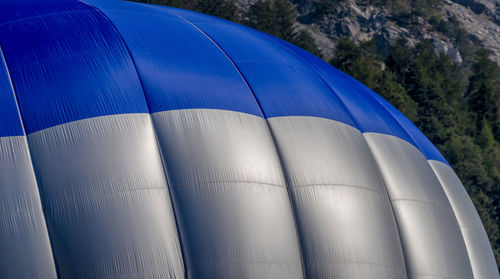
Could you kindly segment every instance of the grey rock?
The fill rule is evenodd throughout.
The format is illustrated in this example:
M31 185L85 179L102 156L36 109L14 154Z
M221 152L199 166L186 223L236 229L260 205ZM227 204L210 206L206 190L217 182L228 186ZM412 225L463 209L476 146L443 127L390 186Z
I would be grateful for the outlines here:
M492 52L491 58L500 64L500 27L497 22L493 21L485 14L477 14L468 8L456 3L452 3L443 7L443 14L448 17L455 16L465 30L479 40L485 48ZM481 3L486 4L490 2L489 6L492 7L494 1L486 0L482 0ZM496 2L497 14L500 14L500 3Z
M365 0L342 0L331 12L318 18L310 16L316 12L315 7L319 0L292 0L295 4L299 15L297 24L297 28L307 30L311 33L322 53L323 58L327 60L331 58L336 44L341 37L348 37L356 42L360 42L375 39L378 47L385 47L393 45L400 36L406 38L410 47L422 39L428 39L435 48L436 53L445 52L457 63L462 63L463 59L458 47L454 44L453 39L439 32L423 17L418 17L413 20L413 25L419 27L409 29L402 23L391 17L384 7L369 5ZM474 0L485 7L483 12L478 14L461 4L461 0L445 0L442 9L443 19L447 20L451 17L456 17L462 28L478 40L482 46L491 51L491 58L500 64L500 0ZM249 6L258 0L235 0L236 4L243 10L248 10Z

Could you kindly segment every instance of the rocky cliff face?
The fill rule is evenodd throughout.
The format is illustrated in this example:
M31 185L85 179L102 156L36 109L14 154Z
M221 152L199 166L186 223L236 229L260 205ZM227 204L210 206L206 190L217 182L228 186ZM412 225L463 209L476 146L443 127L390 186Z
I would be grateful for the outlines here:
M479 13L476 12L469 7L459 4L460 1L453 2L449 0L446 0L442 10L445 17L448 18L452 16L456 17L464 29L478 40L484 47L492 52L492 59L500 64L500 0L475 0L484 6L483 12Z
M329 59L338 40L342 37L348 37L357 42L374 39L378 47L383 48L394 43L401 36L408 40L410 46L423 39L429 39L435 47L436 52L444 52L450 55L454 61L462 63L462 53L453 38L445 32L437 30L435 21L433 24L423 17L415 17L411 19L411 24L403 24L400 19L394 18L384 5L371 5L365 0L342 0L326 13L317 16L317 5L320 0L292 0L296 6L298 13L297 27L311 31L325 59ZM444 0L441 8L442 20L448 22L453 18L453 24L459 24L461 28L465 29L477 44L483 46L492 52L492 58L500 64L500 0ZM237 4L244 10L258 0L236 0Z

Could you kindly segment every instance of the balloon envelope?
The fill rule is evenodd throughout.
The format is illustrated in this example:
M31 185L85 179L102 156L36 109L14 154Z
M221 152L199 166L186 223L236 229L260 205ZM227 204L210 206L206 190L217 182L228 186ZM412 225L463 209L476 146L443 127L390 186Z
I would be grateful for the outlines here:
M485 230L467 193L446 160L420 131L396 109L371 90L307 52L267 34L223 20L185 10L118 1L28 0L3 0L0 17L0 278L411 278L498 278L498 271Z

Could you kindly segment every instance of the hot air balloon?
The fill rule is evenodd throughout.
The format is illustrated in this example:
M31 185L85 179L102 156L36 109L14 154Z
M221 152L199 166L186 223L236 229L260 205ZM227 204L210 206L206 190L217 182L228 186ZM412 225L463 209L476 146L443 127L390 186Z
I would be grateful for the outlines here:
M409 120L370 89L307 52L267 34L206 15L178 9L111 0L4 0L0 1L0 278L413 278L500 278L483 224L459 179L441 154Z

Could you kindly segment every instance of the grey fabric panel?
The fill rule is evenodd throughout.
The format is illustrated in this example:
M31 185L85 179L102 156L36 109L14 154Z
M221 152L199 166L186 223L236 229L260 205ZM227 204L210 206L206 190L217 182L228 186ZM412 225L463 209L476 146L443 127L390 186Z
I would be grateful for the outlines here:
M464 242L459 226L449 202L436 176L425 158L415 146L399 138L393 136L375 133L365 133L364 135L382 173L392 202L404 250L408 272L410 278L441 278L468 279L473 278L472 272Z
M442 185L454 211L462 232L468 252L472 267L474 278L479 279L488 279L499 278L499 274L493 253L485 230L478 214L464 187L455 173L450 166L438 161L431 160L429 163L433 169Z
M39 131L28 136L36 174L38 178L49 231L60 276L64 278L184 278L184 273L181 253L164 171L151 120L150 114L126 114L92 118L64 124Z
M302 278L303 274L298 240L288 193L277 154L265 120L259 117L234 111L198 109L159 112L152 115L167 168L184 250L188 278Z
M25 137L20 135L15 137L0 137L0 248L2 252L0 258L0 278L56 278L56 272L50 244L37 186Z
M272 118L268 120L276 141L291 188L302 246L307 278L399 278L406 278L404 259L390 202L374 160L362 135L357 129L342 123L322 118L295 116Z

